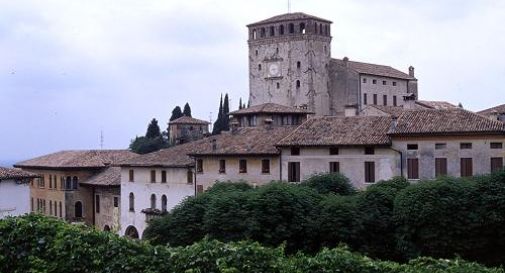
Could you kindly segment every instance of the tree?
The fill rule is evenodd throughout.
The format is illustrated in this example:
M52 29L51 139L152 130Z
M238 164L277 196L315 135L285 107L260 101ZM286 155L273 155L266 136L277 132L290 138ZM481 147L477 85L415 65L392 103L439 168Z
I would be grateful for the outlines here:
M171 118L170 116L170 121L172 121L179 118L183 116L183 114L181 108L178 106L177 106L173 109L172 114Z
M223 106L223 98L221 93L220 106L219 104L218 116L213 126L213 129L212 134L214 135L219 134L222 130L222 124Z
M223 106L223 111L222 120L223 118L222 125L222 130L227 131L229 131L230 127L229 129L229 101L228 94L225 94L225 96Z
M151 122L148 126L147 131L145 137L151 139L153 139L157 137L161 137L161 133L160 128L158 124L158 122L154 117Z
M240 97L239 102L239 110L242 109L243 109L242 104L242 100Z
M183 115L188 117L192 117L191 110L191 109L189 105L189 103L186 103L184 106Z
M323 173L317 174L311 176L302 182L300 185L310 187L314 189L321 194L333 193L341 195L351 195L355 193L355 190L348 178L341 174L337 173Z

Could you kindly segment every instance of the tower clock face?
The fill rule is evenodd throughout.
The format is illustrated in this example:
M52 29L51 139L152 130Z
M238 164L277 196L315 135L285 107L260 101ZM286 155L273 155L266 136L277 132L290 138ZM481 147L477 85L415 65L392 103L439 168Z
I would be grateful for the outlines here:
M269 65L269 70L268 70L270 78L271 77L276 77L280 76L280 72L279 65L277 63L273 63Z

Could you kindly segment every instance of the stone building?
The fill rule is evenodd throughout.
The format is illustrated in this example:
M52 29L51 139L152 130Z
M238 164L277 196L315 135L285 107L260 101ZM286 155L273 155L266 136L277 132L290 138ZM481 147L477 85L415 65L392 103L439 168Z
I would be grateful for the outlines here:
M203 138L205 135L209 134L209 122L203 120L197 119L190 117L184 116L169 122L169 141L171 145L175 145L189 142Z
M493 120L498 120L504 122L505 122L505 104L503 104L498 106L487 109L477 112L479 114L487 117Z
M403 104L403 97L411 97L415 100L418 96L417 80L414 75L414 67L409 67L408 74L388 66L352 61L345 57L341 59L335 59L331 57L331 21L302 13L289 13L277 16L248 25L250 102L252 106L269 102L288 106L305 108L319 115L344 115L345 108L350 108L357 112L361 111L364 106L369 104L399 106Z
M29 186L34 179L38 178L38 175L33 173L28 172L17 169L0 167L0 219L9 216L19 216L30 212L30 188Z
M43 156L17 163L13 166L38 174L41 177L37 179L30 185L30 197L31 211L38 212L47 215L64 219L70 222L81 222L91 225L95 225L94 188L81 183L108 169L108 168L121 161L137 155L127 150L77 150L75 151L63 151ZM99 228L104 229L101 225Z

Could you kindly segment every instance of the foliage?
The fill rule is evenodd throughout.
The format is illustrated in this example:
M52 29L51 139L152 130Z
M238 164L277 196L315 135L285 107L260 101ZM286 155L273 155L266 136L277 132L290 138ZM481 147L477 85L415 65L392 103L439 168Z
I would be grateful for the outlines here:
M259 272L284 273L328 273L332 272L367 273L426 273L431 272L440 273L445 272L456 273L503 273L503 269L489 268L459 260L438 260L430 258L420 258L405 264L376 260L351 252L345 247L325 249L313 256L300 253L293 256L286 256L283 247L271 248L247 241L225 243L214 240L204 239L192 245L181 247L153 246L145 242L121 238L114 234L95 230L86 226L71 225L59 220L38 215L28 215L21 217L0 220L0 272L20 273L25 272L97 272L124 273L143 272L152 273L163 272L186 273L255 273Z
M188 117L192 117L191 109L189 103L186 103L184 106L183 111L183 115Z
M177 106L172 110L172 114L169 120L170 121L176 120L177 119L183 116L183 113L180 107L178 106Z
M313 188L319 193L322 194L333 193L343 195L350 195L355 193L355 190L349 179L343 175L339 173L319 173L311 176L302 182L301 185Z
M223 97L221 93L220 105L219 106L218 115L216 121L214 122L212 134L214 135L219 134L223 131L228 131L229 129L229 101L228 94L225 94L224 100L223 102Z
M149 138L143 136L141 137L137 137L133 140L131 142L129 148L132 151L139 154L144 154L156 151L168 147L168 145L166 141L163 137Z
M148 126L147 131L145 137L149 139L153 139L156 138L161 137L161 133L160 128L158 124L158 122L154 117Z

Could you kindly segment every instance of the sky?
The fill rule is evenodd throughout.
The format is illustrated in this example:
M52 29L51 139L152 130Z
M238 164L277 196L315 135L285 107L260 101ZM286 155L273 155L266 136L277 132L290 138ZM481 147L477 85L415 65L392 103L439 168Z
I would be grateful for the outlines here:
M100 133L104 138L103 147L107 149L127 148L132 138L145 134L148 122L155 117L165 130L173 107L190 103L194 117L207 120L216 118L220 94L229 93L232 110L237 109L239 98L248 99L248 68L247 24L288 12L287 0L72 0L0 0L0 162L13 162L62 150L100 148ZM419 83L419 98L426 100L445 100L474 111L505 103L505 87L501 84L505 75L505 0L291 0L291 12L306 12L332 21L332 57L389 65L406 72L409 65L414 66Z

